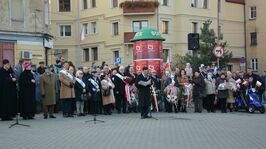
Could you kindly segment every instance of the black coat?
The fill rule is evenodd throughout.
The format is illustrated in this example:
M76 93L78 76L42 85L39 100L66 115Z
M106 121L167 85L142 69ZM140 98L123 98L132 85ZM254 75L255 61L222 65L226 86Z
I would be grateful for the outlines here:
M192 83L194 84L193 89L193 96L198 97L205 92L206 94L205 90L206 92L205 85L206 87L205 83L204 78L201 76L197 77L197 78L195 77L193 78Z
M98 92L97 89L91 82L92 81L88 81L88 91L90 92L91 96L91 100L94 101L100 101L101 99L100 88L101 90L101 84L99 78L96 79L96 83L97 83L99 87ZM94 78L89 78L92 79Z
M125 82L115 75L114 75L112 79L113 82L115 86L114 91L115 94L119 94L121 96L125 97L125 84L126 86Z
M88 85L88 81L86 82L85 80L87 79L83 78L82 80L86 86L85 87L85 92L83 92L83 88L84 89L82 85L76 81L74 85L75 93L75 97L76 101L85 101L81 99L81 96L82 94L87 95L88 90L87 83Z
M151 104L151 88L150 90L151 85L144 86L139 84L140 81L145 81L145 82L151 79L150 77L146 78L141 74L137 77L136 82L136 87L138 88L138 92L139 102L141 107L148 106L152 105Z
M19 90L20 108L21 116L23 116L34 115L36 111L35 88L35 83L32 83L31 80L34 79L32 72L28 70L26 70L21 73L19 81Z
M161 83L160 79L156 76L155 77L151 77L152 81L153 84L156 90L161 90Z
M12 69L7 70L3 68L0 68L0 117L13 117L16 115L17 111L17 95L16 82L14 82L13 83L12 78L15 78L15 75Z

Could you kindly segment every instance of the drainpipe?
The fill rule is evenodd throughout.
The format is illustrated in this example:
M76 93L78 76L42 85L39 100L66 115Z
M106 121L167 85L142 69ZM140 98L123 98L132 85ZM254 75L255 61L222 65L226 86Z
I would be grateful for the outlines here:
M244 42L245 46L244 44L245 56L245 70L247 73L247 31L246 16L246 2L244 5Z

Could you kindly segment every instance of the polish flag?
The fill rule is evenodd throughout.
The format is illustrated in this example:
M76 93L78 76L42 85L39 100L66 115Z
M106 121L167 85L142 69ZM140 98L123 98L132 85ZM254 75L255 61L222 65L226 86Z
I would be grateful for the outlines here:
M85 38L85 30L83 26L80 36L80 40L83 41Z
M165 70L166 69L170 70L171 69L170 65L170 61L168 56L167 61L165 66Z

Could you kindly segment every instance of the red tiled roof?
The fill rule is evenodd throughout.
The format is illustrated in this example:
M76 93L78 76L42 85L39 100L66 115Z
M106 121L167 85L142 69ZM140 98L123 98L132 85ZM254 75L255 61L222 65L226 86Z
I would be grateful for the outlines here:
M228 2L240 4L245 4L245 0L226 0L226 2Z

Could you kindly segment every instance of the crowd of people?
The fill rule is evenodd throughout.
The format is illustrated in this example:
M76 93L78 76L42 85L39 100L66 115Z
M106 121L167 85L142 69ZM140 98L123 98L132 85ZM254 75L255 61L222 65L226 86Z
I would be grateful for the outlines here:
M12 68L8 60L3 60L0 70L0 118L3 120L12 120L19 112L22 119L34 119L35 113L43 112L44 119L57 117L53 116L55 112L62 111L64 117L84 116L88 114L101 114L110 115L114 112L121 113L141 112L141 118L149 118L149 112L186 112L190 109L193 102L195 112L201 113L205 109L209 112L214 112L219 109L224 113L233 111L237 90L243 90L247 88L256 88L261 101L265 101L266 72L261 76L254 74L250 68L246 73L240 71L232 72L217 68L215 65L209 66L201 65L198 70L193 70L188 62L183 69L177 67L173 70L165 69L162 75L158 76L156 71L144 66L141 73L135 74L132 64L125 67L117 64L112 68L104 62L99 67L94 63L89 67L75 67L72 62L65 61L64 57L60 57L55 64L49 66L45 66L44 62L40 62L38 68L29 61L22 60Z

